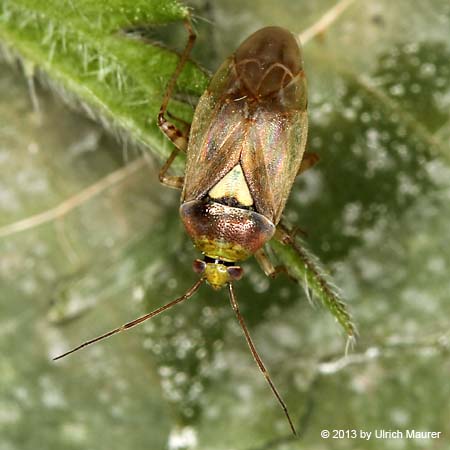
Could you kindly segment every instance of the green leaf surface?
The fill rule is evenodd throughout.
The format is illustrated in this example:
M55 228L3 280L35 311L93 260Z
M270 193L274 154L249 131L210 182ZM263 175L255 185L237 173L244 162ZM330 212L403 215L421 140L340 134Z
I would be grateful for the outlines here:
M283 275L269 281L253 261L244 264L245 276L236 286L237 298L257 346L294 419L300 438L294 440L279 408L252 359L225 294L202 287L195 297L138 328L57 362L50 361L54 355L175 299L194 283L191 261L198 257L178 219L179 194L158 185L157 166L134 149L145 145L146 154L164 156L171 150L154 123L164 88L177 60L173 52L152 44L155 39L182 49L186 36L180 21L186 14L185 6L169 1L50 1L0 0L0 43L8 64L0 65L0 409L0 449L204 449L213 450L300 449L447 449L450 433L448 332L450 328L448 220L449 214L450 94L449 49L450 9L447 1L340 1L346 8L321 29L314 26L327 13L335 14L334 1L266 0L248 5L236 0L191 3L199 36L195 59L212 71L252 30L275 23L303 36L313 25L314 35L303 47L310 94L308 150L320 153L320 163L297 180L285 213L289 223L302 229L305 246L318 256L349 304L360 334L355 347L344 357L346 339L329 313L310 306L304 288ZM322 429L442 431L439 439L322 439ZM178 85L179 98L170 109L188 119L193 110L184 94L199 95L207 80L202 70L190 63ZM46 85L95 118L97 123L71 111L46 90ZM121 30L138 28L150 23L147 42L124 36ZM299 258L300 253L274 246L279 262ZM309 276L302 258L293 266L301 279ZM26 76L10 66L18 56ZM30 90L33 72L43 81ZM110 131L124 139L119 145Z
M187 8L176 1L145 1L129 2L122 0L104 2L80 1L17 1L1 0L0 5L0 38L3 42L3 51L10 59L19 55L29 76L39 72L70 104L79 106L109 129L133 142L151 147L155 153L164 153L159 149L164 148L161 134L157 128L155 119L168 77L173 73L177 59L176 55L154 43L135 38L126 32L144 25L150 29L160 26L172 21L181 21L187 14ZM205 86L206 76L197 68L190 63L178 83L180 92L200 94ZM174 106L174 111L181 115L189 114L190 106L179 104Z

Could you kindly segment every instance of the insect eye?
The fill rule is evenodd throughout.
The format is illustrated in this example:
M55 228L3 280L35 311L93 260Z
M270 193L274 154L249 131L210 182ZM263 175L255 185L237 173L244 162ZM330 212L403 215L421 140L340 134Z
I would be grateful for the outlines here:
M206 267L206 263L203 261L199 259L195 259L193 263L193 271L199 274L203 273Z
M234 280L236 280L236 281L241 279L243 275L243 271L242 267L236 266L232 266L227 268L227 271L230 277Z

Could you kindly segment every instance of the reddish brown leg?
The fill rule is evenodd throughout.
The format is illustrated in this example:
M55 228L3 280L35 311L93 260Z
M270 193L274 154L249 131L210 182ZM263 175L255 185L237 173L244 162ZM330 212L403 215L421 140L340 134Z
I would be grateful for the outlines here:
M166 113L169 118L181 123L182 124L186 127L185 128L183 131L183 135L188 136L189 134L191 123L170 113L170 111L166 111Z
M263 271L265 275L271 278L275 278L277 276L281 273L284 273L288 274L286 267L281 265L275 266L273 264L269 257L263 248L260 248L254 255L256 260Z
M263 249L259 249L254 255L256 260L263 271L265 275L273 279L277 277L277 276L281 274L285 274L291 281L298 282L295 278L291 276L286 266L280 265L274 266L269 256Z
M284 222L283 224L283 218L277 226L274 238L285 245L289 245L294 243L295 239L295 237L296 229L293 230L288 227Z
M285 244L290 242L294 242L297 235L299 235L305 239L308 235L307 231L306 231L295 225L295 226L291 227L286 224L284 217L282 217L276 229L275 237L277 239Z
M184 133L166 118L168 104L175 88L176 82L182 70L188 59L196 38L190 19L190 17L185 19L185 26L189 34L188 40L185 48L179 60L175 71L168 84L158 116L158 126L174 144L176 148L170 156L159 172L159 178L162 183L170 187L181 189L184 182L184 177L171 176L165 175L173 162L179 151L186 151L188 142L188 135L189 129Z
M311 152L306 152L303 156L302 162L297 174L298 175L302 174L304 172L315 165L320 159L317 153Z
M161 168L159 172L159 181L166 186L177 189L182 189L184 184L184 177L167 175L166 174L179 152L179 148L175 148L165 163Z

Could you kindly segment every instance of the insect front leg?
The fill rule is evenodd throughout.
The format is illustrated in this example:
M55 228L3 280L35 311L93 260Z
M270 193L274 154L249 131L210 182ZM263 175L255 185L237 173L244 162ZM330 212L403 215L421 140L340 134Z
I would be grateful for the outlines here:
M176 147L171 154L168 159L159 172L159 178L160 182L167 186L179 189L183 187L184 177L170 176L166 174L177 155L180 151L186 151L188 143L189 127L183 132L176 126L171 121L167 120L166 115L173 117L167 110L169 101L175 88L176 82L182 70L188 59L196 38L196 35L193 30L190 17L185 19L185 26L189 34L186 46L179 60L176 68L167 86L161 107L158 116L158 126L167 137L173 142Z
M295 241L295 236L299 229L297 228L290 228L285 222L283 217L278 224L275 233L274 238L280 242L285 245L292 245Z
M265 250L261 247L254 255L256 260L263 271L265 275L271 278L275 278L277 276L281 273L285 273L285 274L289 275L286 266L280 265L274 266L269 256Z

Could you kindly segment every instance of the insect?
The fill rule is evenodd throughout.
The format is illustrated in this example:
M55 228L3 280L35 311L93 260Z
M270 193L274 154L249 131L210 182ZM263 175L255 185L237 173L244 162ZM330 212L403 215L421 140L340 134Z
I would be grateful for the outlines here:
M231 56L226 59L212 78L195 111L190 132L182 132L166 118L168 104L177 80L195 42L196 37L189 18L185 22L189 35L186 47L168 84L158 118L159 127L175 145L175 149L161 169L159 175L160 181L165 185L182 190L180 212L183 223L195 246L205 257L193 262L193 269L201 277L182 296L151 312L85 343L55 358L59 359L93 343L137 325L188 299L206 282L214 289L227 288L232 306L254 359L282 408L294 435L295 429L285 403L274 385L264 364L257 351L240 311L232 284L243 276L243 270L238 263L254 255L267 276L275 276L280 270L272 265L263 248L271 238L286 239L286 231L279 223L295 177L316 162L317 155L305 152L307 132L307 99L306 82L300 47L293 35L281 27L266 27L249 36ZM186 152L187 158L184 178L166 174L180 151Z

